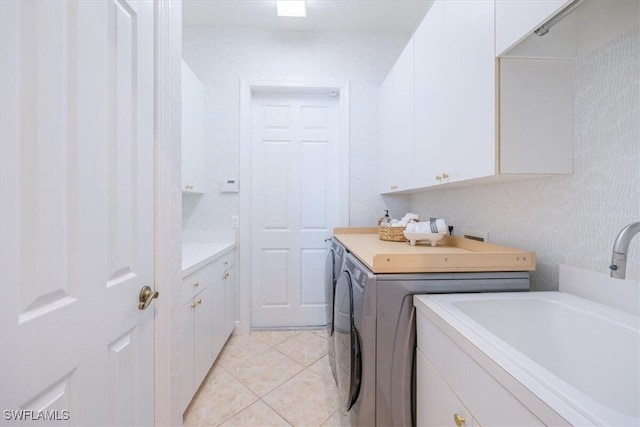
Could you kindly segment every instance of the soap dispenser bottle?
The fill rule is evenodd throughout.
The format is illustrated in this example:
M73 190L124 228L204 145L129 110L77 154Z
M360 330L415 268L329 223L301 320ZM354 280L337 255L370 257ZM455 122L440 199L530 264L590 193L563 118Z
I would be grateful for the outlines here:
M381 219L380 224L382 226L390 226L391 224L391 220L387 210L385 210L385 216Z

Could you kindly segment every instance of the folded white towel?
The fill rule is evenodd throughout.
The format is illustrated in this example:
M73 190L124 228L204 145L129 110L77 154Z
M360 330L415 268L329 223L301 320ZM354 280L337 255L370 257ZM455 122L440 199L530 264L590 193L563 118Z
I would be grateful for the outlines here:
M409 223L406 227L406 232L417 233L439 233L446 234L448 230L444 219L440 218L431 218L430 220L421 222L415 222Z

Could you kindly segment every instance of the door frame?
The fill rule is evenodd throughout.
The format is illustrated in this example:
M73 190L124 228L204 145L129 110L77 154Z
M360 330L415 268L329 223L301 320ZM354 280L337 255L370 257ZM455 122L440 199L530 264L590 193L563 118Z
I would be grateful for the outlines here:
M340 226L349 226L349 154L350 132L350 81L320 80L301 81L283 80L249 80L240 78L240 183L245 186L240 192L239 252L240 256L239 281L239 323L235 333L244 334L249 333L251 326L252 288L251 275L252 260L251 251L251 192L249 188L252 177L251 164L251 114L252 94L257 93L290 93L294 95L301 95L336 91L339 97L338 154L338 184L339 216Z
M181 2L155 0L155 42L154 159L154 288L159 291L159 298L155 301L154 340L154 367L154 425L159 426L181 426L183 421L180 405L181 369L179 353L181 332L180 323L181 245L181 103L181 75L182 7Z

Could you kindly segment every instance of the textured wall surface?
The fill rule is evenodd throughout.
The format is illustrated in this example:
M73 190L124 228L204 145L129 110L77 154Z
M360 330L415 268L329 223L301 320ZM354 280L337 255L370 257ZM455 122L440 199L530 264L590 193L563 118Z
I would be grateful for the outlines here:
M224 194L219 192L220 180L228 178L239 178L239 114L240 104L239 97L240 79L279 80L325 80L351 82L350 189L350 226L374 224L384 206L376 191L374 179L378 141L378 96L380 84L392 66L409 36L400 34L355 33L284 32L249 30L214 30L210 28L184 28L183 35L183 58L207 87L205 131L206 151L205 192L203 196L185 195L183 202L183 225L186 230L212 230L230 228L231 216L239 213L239 198L237 194ZM241 191L247 191L246 183L240 182Z
M574 119L574 174L566 177L556 177L418 194L412 196L411 209L423 217L440 216L454 222L458 233L466 228L489 231L489 241L536 251L538 259L537 271L532 275L532 283L536 290L556 290L558 286L558 264L562 263L593 271L608 272L613 244L618 231L627 224L640 220L640 34L637 26L621 36L577 60L574 67L575 112ZM640 235L632 241L628 260L627 277L640 281Z

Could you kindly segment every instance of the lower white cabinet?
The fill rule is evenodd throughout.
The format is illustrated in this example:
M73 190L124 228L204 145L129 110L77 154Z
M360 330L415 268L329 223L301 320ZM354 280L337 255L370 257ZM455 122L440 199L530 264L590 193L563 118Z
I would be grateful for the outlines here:
M183 296L187 290L195 290L194 295L183 303L181 311L182 330L181 367L182 384L181 397L181 408L185 410L234 329L236 317L236 297L235 252L229 252L216 259L183 279Z
M569 425L554 411L545 411L544 416L548 423L543 422L526 405L462 348L446 333L418 308L417 319L417 350L416 354L417 378L416 406L417 410L417 425L438 427L462 425L467 427L472 426L510 426L528 427L550 425ZM534 398L536 409L540 409L539 400Z

